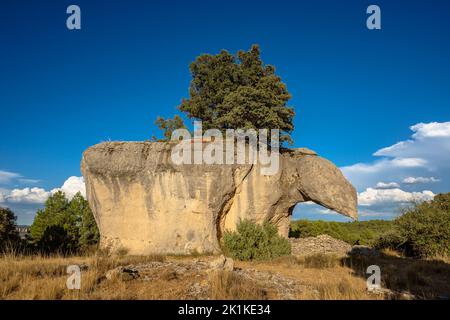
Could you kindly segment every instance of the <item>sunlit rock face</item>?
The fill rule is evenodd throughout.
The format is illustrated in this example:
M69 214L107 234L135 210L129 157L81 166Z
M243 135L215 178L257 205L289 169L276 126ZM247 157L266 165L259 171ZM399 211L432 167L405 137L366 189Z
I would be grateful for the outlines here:
M280 153L279 171L272 175L261 175L260 164L211 164L174 164L170 155L175 143L165 142L108 142L93 146L83 153L81 168L86 184L86 194L101 233L101 247L113 250L122 250L134 255L165 254L214 253L220 251L220 240L225 230L234 230L241 219L249 219L259 223L268 220L277 226L280 234L287 237L293 208L298 202L313 201L325 207L356 219L357 215L356 191L335 165L305 148L285 150Z

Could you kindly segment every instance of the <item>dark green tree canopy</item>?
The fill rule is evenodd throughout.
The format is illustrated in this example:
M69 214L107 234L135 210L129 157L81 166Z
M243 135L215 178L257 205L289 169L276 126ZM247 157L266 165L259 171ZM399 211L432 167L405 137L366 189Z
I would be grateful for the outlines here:
M87 202L79 192L69 201L63 192L58 191L47 199L44 209L38 211L30 230L32 241L39 249L49 252L59 251L63 253L74 252L80 249L84 249L96 244L99 238L99 233L92 213Z
M154 123L156 124L159 129L163 131L163 134L164 138L162 139L158 139L154 136L153 135L152 140L156 141L160 140L165 141L169 141L171 138L172 132L177 129L186 128L184 124L183 120L179 115L175 115L172 119L168 118L169 119L166 119L160 116L158 116Z
M275 68L262 62L260 55L260 48L255 44L248 52L239 51L236 56L231 54L224 50L216 55L204 54L199 56L190 66L192 77L188 99L183 99L179 109L184 112L192 119L202 120L204 130L215 128L224 130L241 128L246 129L280 129L280 141L292 142L290 135L294 128L293 123L294 109L286 105L291 97L285 85L275 73Z
M12 211L8 208L4 208L0 207L0 248L1 248L8 243L14 243L18 241L19 237L18 233L16 229L16 217Z

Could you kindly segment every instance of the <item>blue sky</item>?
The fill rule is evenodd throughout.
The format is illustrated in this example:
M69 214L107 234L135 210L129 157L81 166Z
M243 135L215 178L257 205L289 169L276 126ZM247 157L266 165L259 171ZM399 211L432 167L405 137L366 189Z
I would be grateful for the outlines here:
M450 2L445 0L419 1L252 1L31 1L3 1L0 13L0 112L0 204L12 207L19 216L19 223L31 223L35 210L53 189L62 187L69 177L79 177L80 154L91 145L107 140L145 140L158 133L152 122L158 115L172 116L183 97L187 97L190 78L188 66L200 53L217 53L221 48L234 52L259 43L264 62L274 65L293 96L290 104L296 108L294 147L307 146L337 164L357 187L362 201L362 219L393 217L399 206L411 197L426 197L433 193L450 191L450 171L445 163L450 161L449 125L450 115ZM71 4L79 4L82 14L82 30L70 31L66 28L66 7ZM382 14L382 30L366 29L366 8L371 4L379 4ZM343 218L309 205L304 205L294 216L339 220ZM373 155L378 151L402 141L412 141L405 150L390 150ZM72 178L63 190L81 188L82 181ZM417 178L414 183L403 183L407 178ZM403 161L404 158L426 161ZM423 127L410 127L422 123Z

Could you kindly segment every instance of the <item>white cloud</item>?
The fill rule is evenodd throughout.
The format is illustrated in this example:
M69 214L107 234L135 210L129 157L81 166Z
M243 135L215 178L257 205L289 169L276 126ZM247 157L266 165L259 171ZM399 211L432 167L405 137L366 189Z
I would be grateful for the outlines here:
M337 215L340 214L332 210L325 208L321 208L317 210L318 213L322 215Z
M35 184L39 182L40 182L40 180L23 178L24 177L20 174L13 172L11 172L0 170L0 184L4 184L2 185L14 183L17 184L17 182L21 184Z
M410 177L440 176L440 181L428 181L435 182L434 187L438 192L450 192L450 122L436 123L420 123L409 127L413 132L410 139L402 141L376 151L373 155L380 158L370 163L359 163L341 168L344 174L355 186L358 190L362 191L367 188L375 186L379 181L391 181L399 183ZM408 188L418 184L408 184ZM423 191L415 189L414 191Z
M407 168L410 167L412 168L417 167L425 167L427 163L427 160L419 158L393 158L395 159L390 160L392 165L395 167L403 167Z
M0 184L6 184L10 182L12 180L21 177L21 175L16 173L4 171L0 170Z
M419 139L431 137L450 137L450 122L439 123L437 122L433 122L429 123L419 123L409 128L415 132L413 136L413 138Z
M380 189L385 189L398 188L401 186L398 183L394 182L385 183L383 182L378 182L375 188Z
M17 180L22 184L36 184L40 182L40 180L34 179L29 179L21 178Z
M374 211L366 210L360 210L358 214L360 218L361 217L362 217L371 219L388 218L386 217L393 218L398 215L396 214L398 213L390 213Z
M18 203L31 203L40 204L45 202L51 193L46 191L41 188L27 188L21 189L14 189L10 191L10 193L5 196L7 202Z
M432 170L436 169L442 166L450 167L450 162L444 160L449 160L450 154L450 122L439 123L435 122L427 124L421 123L411 126L410 128L414 133L411 139L400 142L386 148L383 148L374 153L375 156L382 156L390 158L412 158L421 159L427 162L423 164Z
M387 204L391 205L394 203L409 203L415 201L425 201L433 199L435 195L432 191L427 190L420 192L407 192L402 190L398 188L392 189L381 189L367 188L366 190L358 194L358 201L359 205L364 206L371 206L383 204Z
M54 193L58 191L63 191L66 195L67 198L72 199L75 194L79 192L81 193L83 197L86 197L86 189L84 179L85 178L81 177L71 176L66 180L61 188L54 189L50 192Z
M429 123L419 123L410 127L412 133L409 138L384 148L380 149L373 154L377 158L374 162L359 163L341 168L345 176L349 179L359 192L360 213L366 215L376 215L384 213L388 216L394 216L394 212L399 210L403 205L414 200L419 201L431 199L435 194L450 191L450 122L433 122ZM423 188L423 184L431 184L427 188Z
M440 180L434 177L408 177L404 179L403 180L402 182L406 184L421 184L428 183L439 182Z
M62 187L53 189L51 191L47 191L42 188L33 187L33 188L28 187L21 189L14 189L10 190L4 189L0 189L0 202L6 203L21 204L43 204L47 200L49 196L59 191L63 191L68 199L72 199L77 192L81 192L84 198L86 195L86 191L83 177L78 177L72 176L67 179L64 183Z

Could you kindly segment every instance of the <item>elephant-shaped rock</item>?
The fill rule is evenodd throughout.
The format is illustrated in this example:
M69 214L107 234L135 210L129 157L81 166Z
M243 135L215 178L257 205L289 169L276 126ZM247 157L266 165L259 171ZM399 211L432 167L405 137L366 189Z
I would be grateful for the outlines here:
M262 175L258 164L174 164L171 157L174 142L106 142L91 147L83 153L81 168L86 184L87 197L101 234L100 247L112 250L122 249L132 255L166 254L220 253L220 240L225 230L234 230L241 219L248 219L258 223L268 220L277 226L280 234L287 237L293 209L297 203L311 201L352 218L357 219L357 193L335 165L306 148L284 149L279 153L279 170L274 175Z

